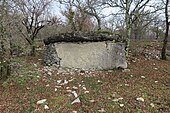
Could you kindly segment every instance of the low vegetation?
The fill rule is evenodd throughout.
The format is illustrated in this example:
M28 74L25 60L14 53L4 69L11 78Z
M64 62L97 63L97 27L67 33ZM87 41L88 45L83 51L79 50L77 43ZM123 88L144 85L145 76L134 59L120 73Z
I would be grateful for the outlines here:
M65 113L88 113L86 112L95 113L105 112L110 113L124 112L149 113L169 113L170 111L170 67L170 61L163 61L150 57L149 58L144 55L144 53L139 53L140 55L135 56L134 52L136 52L134 48L131 47L129 60L128 58L129 68L124 70L118 69L109 70L101 71L81 71L67 72L60 70L55 70L54 68L46 67L42 65L42 54L40 54L36 57L26 56L15 57L11 60L14 68L10 77L6 81L1 84L0 89L1 96L0 97L0 112L3 113L13 112L14 113L20 112L27 113L56 113L60 112ZM156 41L150 44L146 42L143 42L133 46L134 47L150 48L159 49Z

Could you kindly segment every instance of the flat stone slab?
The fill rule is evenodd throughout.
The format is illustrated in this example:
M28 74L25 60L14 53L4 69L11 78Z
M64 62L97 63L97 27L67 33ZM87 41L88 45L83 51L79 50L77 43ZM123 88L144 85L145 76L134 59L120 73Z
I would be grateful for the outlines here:
M55 64L59 67L66 68L74 68L87 70L91 70L95 69L96 70L111 69L120 67L123 68L127 68L127 64L125 54L125 47L124 43L114 43L114 41L104 41L100 42L91 42L75 43L61 42L59 43L49 44L47 48L46 57L44 62L47 64L51 64L51 65Z

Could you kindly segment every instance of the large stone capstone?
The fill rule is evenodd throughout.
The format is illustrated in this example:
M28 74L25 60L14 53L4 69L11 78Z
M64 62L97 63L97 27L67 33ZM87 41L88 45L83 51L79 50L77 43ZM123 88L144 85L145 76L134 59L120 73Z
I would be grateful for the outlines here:
M46 53L45 54L44 63L47 65L55 65L58 67L65 68L67 68L76 69L74 68L87 70L96 69L96 70L111 69L120 67L123 68L127 68L127 64L125 54L125 44L123 43L115 43L114 40L103 38L103 36L101 40L98 39L100 39L98 36L97 40L93 41L94 40L87 41L88 38L86 36L86 41L75 41L75 43L73 39L71 42L70 40L65 42L64 41L60 41L57 39L58 41L54 42L54 37L52 43L48 42L47 47Z

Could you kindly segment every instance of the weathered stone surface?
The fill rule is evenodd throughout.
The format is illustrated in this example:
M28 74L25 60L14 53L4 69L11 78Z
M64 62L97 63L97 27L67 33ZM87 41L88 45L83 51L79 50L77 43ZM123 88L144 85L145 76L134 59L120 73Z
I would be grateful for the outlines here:
M56 64L60 67L65 68L75 68L87 70L92 69L112 69L116 67L127 68L127 64L125 55L125 51L124 49L125 47L123 43L115 43L112 41L104 41L100 42L94 42L74 43L70 43L66 42L60 43L56 43L48 45L47 50L45 57L45 64L51 64L49 65Z
M76 32L72 33L68 33L58 34L54 36L44 39L44 42L47 46L47 50L45 54L44 61L45 65L52 65L59 68L76 69L91 70L102 69L100 70L107 69L112 69L116 67L127 68L127 64L125 54L125 44L118 41L118 43L116 40L114 36L109 34L92 32L88 33ZM117 43L114 42L116 41Z
M50 66L55 65L57 67L61 66L60 65L60 60L61 60L58 56L57 52L55 48L55 45L54 44L51 44L47 45L46 51L44 57L44 62L45 64Z
M44 39L44 42L46 45L54 43L63 42L95 42L108 41L112 41L114 40L114 36L110 35L103 34L99 33L83 33L78 32L74 33L67 33L57 34L55 35Z

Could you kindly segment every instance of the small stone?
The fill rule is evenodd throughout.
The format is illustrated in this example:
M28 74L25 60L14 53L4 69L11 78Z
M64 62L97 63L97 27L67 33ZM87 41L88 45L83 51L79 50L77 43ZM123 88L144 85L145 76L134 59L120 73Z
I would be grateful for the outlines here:
M102 109L97 111L100 112L102 112L100 113L107 112L103 109L105 108L100 108Z
M156 70L158 70L158 68L153 68Z
M73 86L73 89L77 90L78 88L79 87Z
M86 94L87 94L90 92L88 91L83 92Z
M28 87L25 89L30 90L30 88Z
M37 100L37 104L42 104L46 102L47 100L48 99L43 99L38 101Z
M114 99L111 101L118 102L119 100L123 100L123 99L121 96L120 98Z
M111 101L116 102L120 101L118 100L120 99L114 99Z
M57 82L59 85L62 81L63 80L57 80Z
M70 104L80 103L81 102L79 98L77 98Z
M141 78L145 78L145 76L141 76Z
M144 102L144 99L141 97L135 99L138 101Z
M61 86L54 86L57 88L61 88Z
M94 103L96 101L94 100L89 100L89 102Z
M132 77L133 77L133 75L129 75Z
M72 113L79 113L76 111L72 111Z
M47 74L51 76L52 74L49 70Z
M65 81L61 84L59 85L64 85L68 84L68 81L67 80L63 80Z
M73 97L76 97L77 99L78 95L76 92L76 91L72 91L71 93L75 96Z
M70 87L66 87L66 89L70 89Z
M55 88L55 92L59 89Z
M130 69L125 69L123 70L121 71L123 72L130 72Z
M44 105L44 109L47 110L50 108L46 105Z
M113 72L113 70L108 70L109 73Z
M37 67L37 64L34 64L35 67Z
M101 83L101 81L99 80L96 82Z
M49 87L51 85L47 84L46 87Z
M86 87L83 87L84 90L86 90Z
M158 83L158 81L155 81L155 83Z
M151 107L155 107L155 106L152 102L150 105Z
M125 84L125 86L129 86L129 84Z
M118 105L121 107L122 107L125 105L123 104Z
M67 81L72 82L74 79L74 78Z
M117 99L119 100L123 100L123 98L121 97L119 98Z
M70 92L69 93L73 91L71 90L66 90L66 92Z

